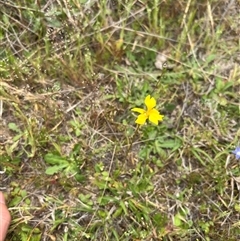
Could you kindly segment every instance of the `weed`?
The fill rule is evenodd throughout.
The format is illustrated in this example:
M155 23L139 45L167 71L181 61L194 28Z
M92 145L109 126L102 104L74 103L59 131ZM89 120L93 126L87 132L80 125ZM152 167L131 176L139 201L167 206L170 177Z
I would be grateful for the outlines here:
M8 193L8 204L13 220L6 240L36 241L45 240L167 240L239 240L239 167L238 163L239 129L239 39L237 1L165 1L73 1L0 1L1 11L0 31L0 169L6 171L0 174L1 188ZM139 111L137 122L141 127L136 127L131 109ZM136 108L142 105L146 97L147 110ZM157 125L146 123L147 118Z

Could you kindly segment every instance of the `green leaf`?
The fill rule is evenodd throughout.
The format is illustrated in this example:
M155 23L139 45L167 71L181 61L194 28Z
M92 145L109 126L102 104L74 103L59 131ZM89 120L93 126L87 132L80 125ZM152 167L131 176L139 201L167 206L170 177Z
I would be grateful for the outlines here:
M11 24L9 22L9 19L7 15L3 14L2 19L5 24L7 25Z
M128 213L125 203L121 200L119 204L120 204L121 208L124 212L125 215L128 215Z
M123 210L120 206L114 213L112 216L113 219L118 218L122 213Z
M44 160L48 163L54 165L63 164L67 165L66 164L68 165L68 161L64 158L58 155L52 154L53 153L49 153L44 156Z
M19 134L17 134L17 135L13 137L13 141L16 142L24 135L21 133Z
M235 204L234 207L234 209L238 212L240 212L240 205L239 204Z
M103 210L98 210L98 214L101 218L105 219L107 216L107 212L106 212Z
M26 224L24 224L21 228L21 232L20 230L21 236L21 240L24 241L30 240L31 241L40 241L41 239L42 234L40 230L37 228L33 228L29 226Z
M22 201L22 197L20 196L16 196L11 200L10 205L11 206L16 206Z
M177 213L174 217L173 224L177 227L183 226L182 225L182 218L181 214Z
M45 172L47 175L52 175L59 172L61 170L67 167L68 165L68 163L64 163L66 164L62 164L57 166L56 165L51 167L48 167Z
M156 148L160 147L163 148L168 148L173 150L173 151L177 149L181 146L181 141L177 139L178 140L174 139L176 140L166 140L162 142L162 140L158 141L160 140L156 141L155 146L156 144Z
M76 174L75 177L76 181L81 183L85 181L86 179L86 177L85 176L80 174Z
M16 132L21 133L20 129L18 127L15 123L9 123L8 125L9 129Z

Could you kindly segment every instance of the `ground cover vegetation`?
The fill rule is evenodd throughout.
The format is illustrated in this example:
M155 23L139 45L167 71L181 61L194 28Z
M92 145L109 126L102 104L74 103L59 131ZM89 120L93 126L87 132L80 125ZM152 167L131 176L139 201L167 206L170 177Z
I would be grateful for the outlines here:
M114 240L211 241L240 240L240 193L239 136L240 52L239 1L209 0L169 0L165 1L155 0L27 0L0 0L0 171L0 188L6 195L12 218L12 222L6 241Z

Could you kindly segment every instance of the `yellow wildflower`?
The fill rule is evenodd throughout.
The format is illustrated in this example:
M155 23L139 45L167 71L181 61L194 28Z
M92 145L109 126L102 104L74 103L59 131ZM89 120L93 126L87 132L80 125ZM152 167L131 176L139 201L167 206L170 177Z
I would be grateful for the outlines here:
M145 104L147 108L147 110L140 108L133 108L132 111L140 113L138 116L137 120L134 122L140 125L142 125L147 121L145 120L149 119L149 121L157 125L158 125L158 121L162 121L164 116L165 115L161 115L154 107L156 106L156 101L153 96L152 98L149 94L145 99Z

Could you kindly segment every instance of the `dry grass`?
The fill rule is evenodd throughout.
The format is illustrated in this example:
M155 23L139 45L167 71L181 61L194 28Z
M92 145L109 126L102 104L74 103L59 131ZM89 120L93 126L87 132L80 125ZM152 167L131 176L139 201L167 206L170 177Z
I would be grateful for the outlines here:
M239 164L231 153L239 143L240 130L239 99L240 90L239 45L239 1L136 1L80 1L72 0L40 1L0 1L1 20L0 25L0 168L6 172L0 175L1 187L6 193L13 220L6 241L111 240L161 240L165 241L186 240L240 240L239 225ZM131 108L136 106L141 107L147 94L153 95L157 100L159 110L166 116L160 126L146 125L136 130ZM161 69L161 59L165 59L167 66Z

